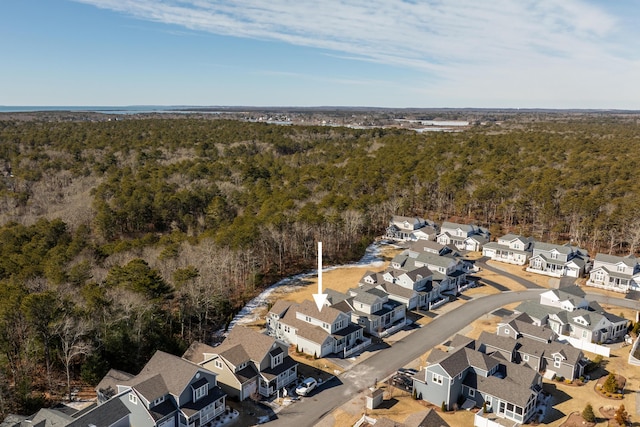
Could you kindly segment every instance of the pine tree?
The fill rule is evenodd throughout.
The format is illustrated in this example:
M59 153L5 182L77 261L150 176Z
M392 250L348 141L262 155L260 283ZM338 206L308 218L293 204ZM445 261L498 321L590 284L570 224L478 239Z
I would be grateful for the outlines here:
M582 417L585 421L590 422L595 422L595 414L594 414L592 405L589 402L585 407L582 412Z

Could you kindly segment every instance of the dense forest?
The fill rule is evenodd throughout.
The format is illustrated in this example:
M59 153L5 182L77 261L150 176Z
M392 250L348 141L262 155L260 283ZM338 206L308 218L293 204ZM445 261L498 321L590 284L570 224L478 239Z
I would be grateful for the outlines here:
M374 237L382 234L392 214L417 215L439 221L473 222L489 227L494 237L510 231L553 242L571 242L589 250L620 254L635 253L640 243L640 133L634 116L585 115L576 118L525 120L478 126L456 133L419 133L394 128L360 129L312 126L281 126L221 119L132 117L116 121L0 120L0 412L28 412L69 392L71 384L95 384L110 367L136 373L157 348L180 354L192 340L210 342L236 311L265 286L286 275L314 268L315 242L322 241L327 262L336 263L359 258Z

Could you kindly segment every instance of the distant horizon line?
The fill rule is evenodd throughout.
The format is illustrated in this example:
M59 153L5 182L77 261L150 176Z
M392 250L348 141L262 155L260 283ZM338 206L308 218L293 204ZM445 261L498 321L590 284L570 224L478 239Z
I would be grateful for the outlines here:
M183 109L242 109L259 110L282 109L323 110L329 109L338 110L352 110L356 109L369 110L419 110L484 111L551 111L614 112L640 112L640 109L608 108L558 108L536 107L393 107L352 105L354 106L336 105L299 106L293 105L268 105L264 106L254 105L206 105L184 104L129 104L127 105L0 105L0 112L26 112L49 111L68 111L68 109L99 110L128 109Z

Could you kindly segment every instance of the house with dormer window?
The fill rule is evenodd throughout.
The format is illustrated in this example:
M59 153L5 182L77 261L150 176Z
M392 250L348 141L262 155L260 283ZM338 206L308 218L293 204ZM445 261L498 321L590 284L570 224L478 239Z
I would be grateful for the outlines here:
M389 298L389 294L371 285L349 289L346 294L329 289L325 290L328 295L327 300L330 306L346 313L350 313L352 322L363 327L365 333L373 336L380 337L390 335L405 326L406 322L406 306L402 303Z
M589 258L586 250L568 244L562 245L552 244L540 242L535 242L532 256L529 261L526 271L542 274L555 277L583 277Z
M298 374L298 363L289 356L289 349L287 344L272 337L243 326L238 325L233 328L225 339L220 345L213 347L197 342L193 343L182 357L200 365L217 374L218 384L227 394L240 400L244 400L256 394L266 397L270 397L278 391L296 381Z
M607 312L597 302L585 300L585 292L575 285L559 289L547 291L541 294L539 302L531 301L525 301L515 308L515 313L526 313L534 324L546 326L561 337L565 336L589 343L595 343L621 340L627 332L628 320Z
M640 264L635 256L628 256L622 257L598 253L595 258L593 268L585 285L623 293L627 293L631 290L640 290Z
M455 347L447 353L434 348L427 361L427 365L413 380L414 392L417 397L438 406L443 405L450 410L458 401L464 401L463 407L482 407L486 404L487 409L501 417L520 423L528 421L535 413L539 395L542 391L542 376L534 370L508 361L501 357L495 357L476 350L475 341L469 339L468 344Z
M477 251L481 251L484 244L489 243L490 233L488 229L471 224L460 224L444 221L436 240L441 245L448 245L453 244L458 250Z
M158 350L138 375L134 376L117 371L108 373L98 385L98 403L107 404L113 399L119 399L129 413L129 425L145 427L165 427L176 426L198 427L210 422L225 411L226 394L218 387L215 373L187 360Z
M390 221L386 231L386 237L396 240L405 241L430 240L434 240L438 231L438 227L435 222L416 217L397 216L393 216Z
M405 241L431 240L435 240L436 236L438 233L438 226L435 222L427 220L423 218L403 216L396 215L391 218L385 234L390 239Z
M364 337L364 327L351 322L351 314L326 305L320 311L314 302L306 300L299 304L281 300L280 299L270 310L267 316L267 331L269 335L282 340L290 345L294 345L301 352L318 357L323 357L330 354L346 355L354 348L362 346L371 340Z
M508 234L501 237L495 242L490 242L485 244L482 249L483 256L489 257L492 260L518 265L526 265L533 252L533 238L512 234Z

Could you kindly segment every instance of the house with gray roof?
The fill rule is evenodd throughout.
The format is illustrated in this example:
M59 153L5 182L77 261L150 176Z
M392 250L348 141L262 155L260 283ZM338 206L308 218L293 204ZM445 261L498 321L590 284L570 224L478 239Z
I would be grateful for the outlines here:
M370 340L364 337L364 328L352 322L350 313L330 306L324 306L320 311L314 302L306 300L301 303L293 303L280 300L271 308L267 316L267 334L296 347L298 351L317 357L323 357L330 354L347 355L353 349L366 345Z
M427 240L420 240L410 243L407 253L415 253L416 256L410 255L413 259L419 254L425 252L437 255L444 255L453 251L451 249L449 246L442 245L435 241Z
M436 223L432 221L417 217L393 216L390 221L385 234L386 237L391 239L403 241L434 240L439 228Z
M158 350L138 374L122 381L123 376L112 373L106 380L101 381L101 386L115 387L115 394L88 414L99 420L113 404L112 414L123 414L128 411L128 423L117 425L132 425L144 427L150 427L174 425L204 425L213 420L224 412L226 395L217 385L216 374L195 363ZM104 397L112 394L103 390L99 393ZM99 408L104 405L111 405L103 409ZM101 422L97 425L108 425ZM116 399L121 403L114 403ZM126 411L120 407L125 406Z
M553 289L543 292L540 296L540 304L551 307L555 307L567 311L572 311L580 308L585 309L589 309L589 302L586 298L586 293L578 286L569 286L557 289Z
M538 396L542 390L542 378L539 373L525 366L520 366L502 358L489 355L468 346L454 348L451 352L436 352L435 357L428 360L428 364L422 372L414 377L413 383L416 396L438 406L443 405L450 409L456 404L462 403L462 406L481 407L486 401L487 409L506 419L521 423L528 421L535 413Z
M573 380L583 375L587 360L581 350L573 347L569 344L557 341L557 335L547 327L526 323L532 319L523 313L499 323L495 335L483 332L478 339L480 351L488 353L499 352L506 360L529 367L539 372L551 371L556 375Z
M533 252L533 246L534 240L530 237L525 237L514 234L508 234L501 237L495 242L490 242L485 244L482 249L483 256L488 257L493 260L518 265L526 265Z
M364 415L353 427L436 427L451 427L434 409L429 409L426 411L422 411L411 414L404 422L400 422L383 417L379 418L374 418L371 416Z
M640 290L640 264L637 258L631 255L623 257L598 253L594 260L593 268L585 285L627 294L630 290Z
M528 263L527 271L554 277L583 277L589 258L587 251L583 249L567 244L563 245L554 244L539 242L534 242L533 253Z
M298 376L298 363L289 356L289 348L287 344L275 338L246 327L238 325L231 330L229 334L220 345L213 347L197 342L193 343L182 357L216 373L218 384L230 396L243 400L258 394L265 397L270 397L283 388L295 382Z
M622 340L626 332L629 321L606 311L596 302L590 302L580 296L585 294L575 286L570 287L553 290L541 294L540 302L528 301L522 303L515 308L516 313L526 313L533 323L546 326L561 337L566 336L589 343L596 343Z
M436 239L437 242L443 245L453 244L458 250L477 251L481 251L484 244L488 243L490 238L490 233L488 229L471 224L460 224L445 221L441 226L441 230Z
M516 313L497 324L497 335L515 339L519 337L524 337L544 343L549 343L557 339L558 335L550 328L544 325L536 325L526 313Z
M389 335L402 328L406 323L406 306L402 303L389 298L389 294L383 290L371 285L349 289L346 294L329 289L326 289L330 306L349 314L352 322L363 327L365 333L373 336L380 337Z
M93 404L86 408L82 409L77 409L70 406L61 405L51 408L43 408L31 416L26 417L14 423L7 423L8 419L2 424L13 427L82 427L93 426L116 427L129 427L131 423L130 417L131 413L127 407L118 399L113 399L100 405Z

